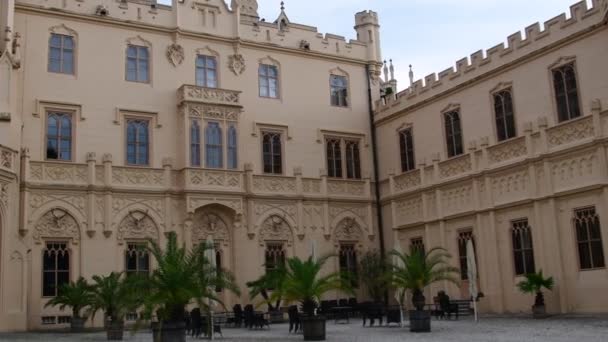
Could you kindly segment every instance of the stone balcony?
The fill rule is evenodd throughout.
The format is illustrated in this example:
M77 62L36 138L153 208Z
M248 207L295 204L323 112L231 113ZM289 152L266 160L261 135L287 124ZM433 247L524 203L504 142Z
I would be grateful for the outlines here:
M16 173L17 165L16 161L17 157L17 152L5 146L0 145L0 170L2 170L13 173Z
M195 168L173 169L171 159L164 159L162 168L145 168L113 165L111 154L106 154L99 163L94 153L88 153L88 163L69 163L42 161L26 161L24 173L27 186L60 186L65 189L72 188L76 189L95 188L106 190L146 192L152 193L167 192L190 193L205 192L237 196L248 195L267 197L325 199L342 199L364 201L371 201L372 187L370 179L358 180L331 179L324 175L318 178L304 178L296 167L295 176L256 175L249 166L242 170L232 170Z
M197 103L211 105L241 107L240 102L240 91L236 91L217 88L209 88L191 85L183 85L178 90L178 104L182 105L185 103Z

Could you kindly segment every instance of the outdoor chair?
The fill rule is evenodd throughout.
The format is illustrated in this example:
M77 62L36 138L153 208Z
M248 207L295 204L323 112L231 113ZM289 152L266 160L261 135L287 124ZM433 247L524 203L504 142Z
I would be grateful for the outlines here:
M301 325L300 319L300 315L298 311L298 307L296 306L290 306L288 310L289 324L289 333L296 333L301 330L300 329Z
M232 317L228 317L227 322L227 324L231 324L235 327L241 327L241 326L243 322L243 310L240 304L237 304L233 306L233 315Z
M363 326L366 325L368 318L370 322L370 327L373 327L376 319L379 321L379 325L383 325L384 307L384 303L377 303L367 302L362 304L361 309L363 320Z
M201 325L202 333L203 333L205 337L210 337L209 321L209 317L205 316L204 315L201 319ZM223 337L221 326L218 321L217 324L214 320L213 325L213 331L210 333L217 334L218 334Z

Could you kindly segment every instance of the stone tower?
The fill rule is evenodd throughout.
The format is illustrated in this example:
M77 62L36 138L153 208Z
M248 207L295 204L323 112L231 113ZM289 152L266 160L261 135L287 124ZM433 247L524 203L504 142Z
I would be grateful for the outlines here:
M247 21L253 22L257 22L259 20L258 9L258 4L257 0L232 0L231 5L233 11L237 6L241 6L240 7L241 18Z
M355 22L356 24L355 29L357 32L358 40L367 44L368 46L368 60L381 63L382 57L380 43L380 28L378 14L373 11L363 11L355 14Z

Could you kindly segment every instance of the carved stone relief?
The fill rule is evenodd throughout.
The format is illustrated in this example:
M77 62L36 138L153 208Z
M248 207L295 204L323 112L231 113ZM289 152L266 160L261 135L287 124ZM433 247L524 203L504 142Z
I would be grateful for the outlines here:
M296 193L296 182L294 178L265 177L258 176L253 178L253 190L261 192L284 193Z
M440 164L440 174L441 178L447 178L468 172L472 170L471 160L469 156L460 157L446 161Z
M529 185L529 176L527 170L523 170L501 176L495 177L492 180L492 186L494 195L493 197L498 201L513 200L515 196L526 196Z
M188 103L182 107L185 112L189 117L200 118L206 118L218 120L238 121L240 112L240 109L233 107L214 106L214 105Z
M220 241L227 245L230 240L230 235L228 227L225 221L218 215L211 213L202 213L195 216L194 222L192 228L192 241L195 243L205 241L210 235L214 241Z
M240 216L244 214L244 210L242 204L242 200L239 198L210 197L209 197L192 197L188 199L188 212L192 213L197 209L213 204L219 204L225 206L234 210L237 214L237 220L239 220Z
M30 197L30 212L32 213L46 204L55 201L62 203L67 204L74 208L82 217L86 217L85 211L86 207L86 199L85 195L81 194L53 193L45 192L41 192L39 193L33 193Z
M141 240L144 239L150 239L157 240L159 237L159 231L156 224L146 212L138 211L131 211L121 222L118 227L118 232L117 237L119 244L124 243L124 240L133 239Z
M0 184L0 204L4 204L5 209L8 204L9 196L9 189L8 184Z
M73 243L78 243L80 240L80 232L78 223L72 216L63 209L56 208L49 211L42 216L34 226L33 238L36 243L41 244L43 238L63 238L72 239Z
M333 237L335 242L345 241L349 241L360 242L364 235L362 230L358 223L353 217L347 217L339 222L334 231Z
M455 213L462 212L472 209L473 203L473 193L471 185L464 185L460 186L454 187L442 191L442 207L445 214L451 214Z
M97 197L95 200L95 229L99 231L103 231L105 227L104 222L105 224L105 201L103 197Z
M352 204L350 205L331 205L329 209L329 218L330 222L334 222L339 216L345 213L349 213L353 215L358 217L362 222L367 222L367 213L368 213L366 205L360 205Z
M365 194L365 183L361 182L354 182L332 181L327 181L328 192L334 195L342 195L361 196Z
M395 202L397 214L397 219L396 226L398 226L406 224L420 221L423 219L422 206L422 197L417 197L415 198L411 198Z
M242 54L234 54L234 55L230 55L228 58L228 65L230 70L236 75L240 75L245 71L246 67L245 60Z
M254 213L256 218L260 218L270 211L273 210L279 211L290 218L293 222L297 222L297 208L295 202L256 202L254 205Z
M498 163L521 157L527 155L527 150L526 146L525 139L519 139L509 142L503 143L489 149L488 153L488 157L491 163Z
M421 179L420 172L416 171L399 176L394 178L395 191L400 192L421 185Z
M594 153L585 153L587 154L582 154L576 157L554 162L551 169L556 188L572 186L574 185L579 186L584 183L594 180L594 176L598 173L596 172L597 158Z
M127 185L137 185L160 186L164 185L164 170L145 170L133 168L112 168L112 181L114 184Z
M185 57L184 54L184 48L180 45L175 43L170 45L169 45L166 52L166 55L169 61L172 65L176 67L182 64L183 61Z
M261 226L259 233L259 242L261 246L264 246L267 241L283 241L287 242L290 247L293 243L293 235L290 227L285 218L277 215L272 215L265 219Z
M584 139L594 137L594 130L592 117L580 119L572 123L563 124L547 131L547 138L549 143L549 147L555 147Z
M14 169L13 168L13 152L6 150L0 150L0 168L4 168L10 170Z
M116 219L119 212L122 210L131 206L138 205L145 206L150 210L156 213L162 213L163 205L163 200L143 197L119 197L115 196L112 200L112 216Z
M316 194L321 193L321 182L318 180L308 179L304 179L303 181L302 179L303 192L305 193Z

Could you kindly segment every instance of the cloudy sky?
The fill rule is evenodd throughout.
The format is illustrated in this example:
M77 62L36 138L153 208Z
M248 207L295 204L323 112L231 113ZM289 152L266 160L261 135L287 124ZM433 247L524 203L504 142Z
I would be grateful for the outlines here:
M543 22L563 12L569 12L568 7L577 0L382 0L285 0L286 12L291 21L318 27L319 32L339 34L350 40L356 36L354 29L354 14L359 11L370 9L379 12L381 24L381 36L384 59L393 58L400 90L408 85L408 65L412 63L416 80L434 72L439 72L454 65L456 61L480 49L487 49L506 40L507 36L537 21ZM258 0L260 17L274 21L280 12L280 0ZM164 4L171 0L158 0Z

